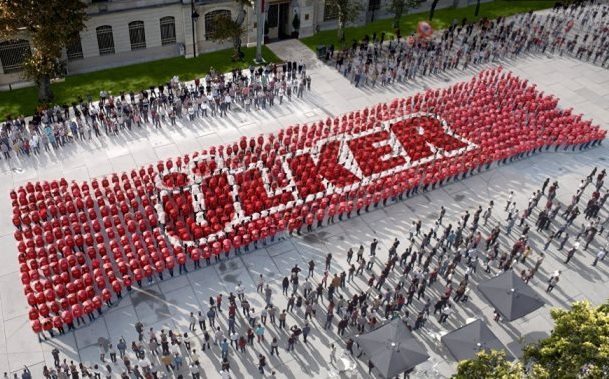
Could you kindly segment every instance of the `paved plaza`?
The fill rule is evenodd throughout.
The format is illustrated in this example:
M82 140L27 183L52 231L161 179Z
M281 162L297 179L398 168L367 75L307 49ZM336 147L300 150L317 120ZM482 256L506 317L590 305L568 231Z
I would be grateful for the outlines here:
M129 344L138 338L133 325L139 320L148 328L188 331L190 312L207 312L210 296L233 291L239 281L245 286L245 293L255 309L264 305L264 295L256 293L256 280L261 273L271 285L274 303L281 309L286 308L287 298L281 294L281 281L296 263L305 270L311 258L316 262L315 283L320 280L326 254L333 253L331 273L347 271L346 251L364 244L366 251L373 238L380 240L375 271L387 258L389 246L396 237L405 243L412 221L421 218L426 232L437 217L441 205L447 209L445 220L454 224L463 211L494 201L497 209L488 225L482 228L484 236L496 224L505 220L504 207L508 191L513 190L520 210L548 176L559 181L558 200L567 204L581 181L594 167L609 168L608 143L584 152L544 152L514 163L498 167L469 178L313 231L294 236L232 259L179 276L134 289L100 318L67 334L39 343L28 322L28 307L22 288L10 214L9 190L30 181L64 178L80 181L149 164L219 144L233 142L243 135L250 136L271 132L298 123L308 123L432 88L441 88L472 77L483 67L456 71L402 85L356 89L335 70L316 60L312 52L296 40L269 45L280 58L288 60L304 60L312 79L312 91L286 105L255 113L233 112L226 117L179 123L177 127L127 131L116 137L64 147L51 156L45 154L20 160L0 161L0 212L0 246L3 256L0 272L0 372L14 372L27 364L35 378L40 378L43 365L54 365L50 351L57 346L67 359L90 365L99 362L99 342L116 342L122 336ZM605 261L592 268L591 263L600 243L607 243L604 236L565 267L563 254L552 244L538 275L529 284L547 301L544 307L514 322L493 322L493 309L472 285L470 300L457 306L457 312L443 325L431 316L425 327L414 332L430 353L431 359L418 367L414 377L447 377L455 373L456 363L436 338L443 330L452 330L465 324L467 319L477 317L484 319L513 355L520 356L522 344L544 337L552 328L551 307L567 307L571 302L586 299L597 305L609 296L606 284L609 270ZM535 57L505 63L503 67L536 84L540 90L560 97L560 107L569 108L607 129L609 124L609 70L566 58ZM335 374L335 369L328 363L330 343L336 343L340 354L344 349L336 330L324 331L324 307L312 324L313 330L308 344L298 343L294 352L285 351L286 333L267 323L267 343L256 344L244 354L231 350L229 357L234 378L261 377L257 368L258 350L267 356L267 372L275 370L278 378L325 378ZM221 360L218 346L212 352L199 353L205 378L217 378ZM546 279L556 269L564 270L559 285L550 295L544 292ZM349 297L368 288L365 275L347 285L344 293ZM541 250L547 236L532 231L530 239L535 251ZM350 377L369 377L366 361L357 361L358 365ZM270 356L270 337L280 336L280 356ZM289 314L287 325L304 325L303 311ZM480 269L473 277L474 284L491 276ZM435 299L443 286L436 282L427 295ZM201 334L199 330L192 339L193 347L200 348ZM509 239L502 235L504 249L511 245L516 233ZM219 324L226 330L226 315L219 315ZM420 310L421 304L415 299L413 309ZM123 371L119 364L114 375ZM576 222L578 230L583 217Z

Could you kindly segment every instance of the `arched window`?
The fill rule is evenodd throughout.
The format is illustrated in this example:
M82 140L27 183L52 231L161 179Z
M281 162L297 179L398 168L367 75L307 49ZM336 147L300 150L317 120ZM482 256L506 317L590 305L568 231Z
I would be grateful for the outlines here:
M205 14L205 39L208 41L215 30L215 21L218 16L225 16L230 18L231 14L230 10L216 10Z
M6 73L18 72L22 70L25 58L31 53L29 41L25 40L13 40L11 41L5 41L0 43L0 61L2 64L3 72Z
M97 39L98 43L99 53L101 55L115 54L115 50L113 36L112 27L108 25L103 25L105 26L100 26L96 28Z
M79 34L77 33L74 37L72 41L66 46L66 50L68 61L72 61L82 59L84 58L83 53L81 39Z
M175 44L176 42L175 21L175 17L167 16L169 17L164 17L160 19L161 41L162 45Z
M131 48L131 50L134 50L146 48L145 32L144 25L144 21L133 21L128 24Z

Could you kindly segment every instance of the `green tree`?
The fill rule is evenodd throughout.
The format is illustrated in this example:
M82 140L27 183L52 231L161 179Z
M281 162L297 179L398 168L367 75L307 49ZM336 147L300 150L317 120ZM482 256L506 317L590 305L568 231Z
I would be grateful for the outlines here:
M526 365L534 364L544 368L552 377L563 378L582 376L593 378L609 377L609 303L596 307L591 306L589 302L575 302L570 310L560 309L553 309L551 313L555 326L550 336L536 343L525 346L523 359Z
M408 9L415 8L418 4L418 0L392 0L389 4L389 10L394 14L393 23L393 29L399 29L400 25L400 20L403 15L408 13Z
M60 71L61 64L62 49L74 41L80 31L85 28L86 14L86 4L80 0L47 0L43 1L21 0L0 0L0 38L7 39L12 39L19 35L31 39L32 53L24 60L24 73L25 77L34 81L38 87L38 101L45 103L51 102L53 96L50 84L51 79Z
M214 22L215 30L208 36L212 41L222 42L227 40L231 40L233 45L233 61L241 60L243 55L241 51L242 41L242 37L245 32L244 24L246 13L246 6L251 7L253 6L253 0L235 0L238 5L238 9L237 14L234 20L231 17L224 14L220 14L214 18Z
M436 8L439 1L440 0L433 0L430 6L429 20L430 22L433 18L435 11Z
M335 9L337 15L337 19L338 25L337 32L338 42L345 42L345 32L344 30L347 23L355 21L359 16L362 10L362 3L358 0L326 0L326 4L330 7Z
M475 358L459 362L454 378L459 379L468 379L472 378L483 379L492 379L496 378L509 379L520 379L524 378L524 371L522 365L518 362L511 363L506 359L506 355L504 351L490 350L492 351L482 351L477 354Z

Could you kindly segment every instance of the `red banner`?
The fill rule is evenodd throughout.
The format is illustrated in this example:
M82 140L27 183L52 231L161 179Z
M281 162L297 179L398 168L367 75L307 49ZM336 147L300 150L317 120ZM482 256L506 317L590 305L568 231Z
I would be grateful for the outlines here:
M543 94L526 81L500 69L483 71L471 80L440 90L433 90L312 124L291 126L277 133L250 138L243 137L238 141L131 171L82 183L59 181L30 183L12 192L13 219L24 292L32 308L29 314L34 331L60 329L86 314L92 314L132 285L154 275L173 274L174 265L185 265L188 260L209 262L216 256L240 251L259 241L266 242L279 234L339 216L352 214L387 199L395 199L415 187L445 183L481 166L549 146L589 145L605 138L605 131L567 110L557 109L558 99Z

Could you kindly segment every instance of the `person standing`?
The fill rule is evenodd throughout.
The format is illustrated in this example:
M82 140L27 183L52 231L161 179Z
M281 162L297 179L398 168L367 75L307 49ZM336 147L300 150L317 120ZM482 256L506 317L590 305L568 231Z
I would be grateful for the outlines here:
M330 268L331 263L332 259L332 254L330 253L328 253L325 260L325 269L327 272Z
M269 285L270 284L267 284L264 291L266 304L268 307L272 302L272 290Z
M257 284L257 292L262 293L263 291L264 283L264 279L262 274L259 274L259 276Z
M57 347L54 347L51 352L52 356L53 356L54 362L55 367L59 367L60 363L60 355L59 357L60 352Z
M258 357L258 368L260 373L263 374L264 374L264 368L266 365L266 361L265 357L261 354L259 354Z
M200 310L198 313L198 323L201 330L205 330L206 329L206 325L205 318Z
M349 249L347 252L347 263L350 264L353 256L353 250L354 249L350 248Z
M510 191L508 195L507 201L505 209L506 213L507 212L511 204L512 204L514 192L512 191Z
M289 279L286 275L282 281L282 291L285 296L289 295L288 294L289 283Z
M196 325L197 321L194 315L194 312L190 312L190 317L189 330L193 331L194 332L196 328Z
M370 256L374 258L376 254L376 249L378 244L378 240L375 238L374 238L370 246Z
M567 253L566 261L563 263L568 264L573 257L577 249L574 245Z
M307 343L307 338L310 333L311 329L309 324L310 323L306 322L302 330L303 338L304 343Z
M313 277L314 273L315 263L313 259L311 259L308 264L309 269L308 272L307 279L311 277Z
M548 286L546 290L547 293L551 292L556 285L558 283L561 272L562 271L558 270L551 275L548 281Z
M607 253L606 249L601 249L596 255L594 260L592 264L592 266L596 266L599 260L602 261L603 261Z
M336 362L336 347L334 343L333 342L330 346L330 359L329 363L332 364L335 362Z
M271 356L273 356L273 354L277 354L278 357L279 355L278 347L279 343L277 337L273 337L271 344Z
M135 325L135 328L138 334L138 339L141 343L143 341L143 337L144 327L142 322L138 320Z

